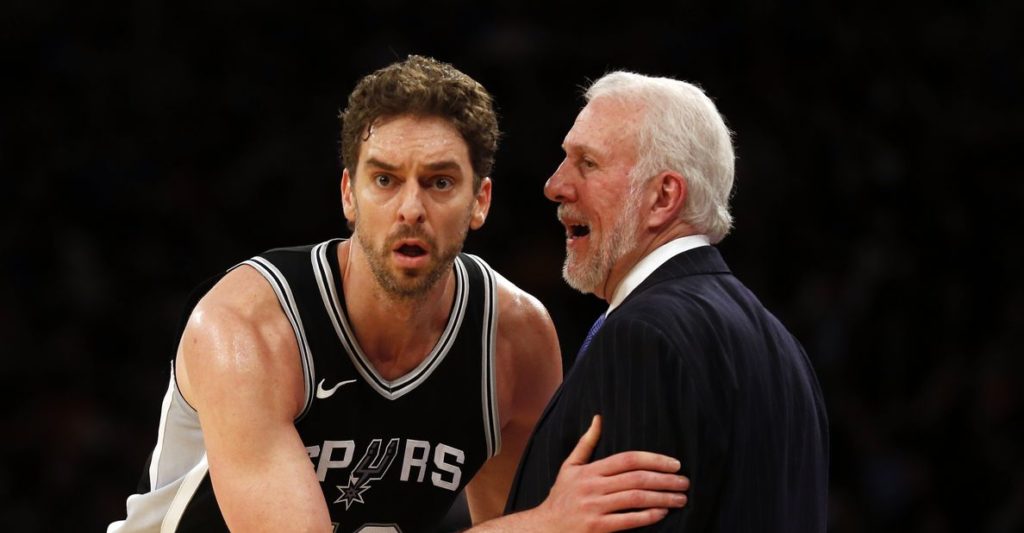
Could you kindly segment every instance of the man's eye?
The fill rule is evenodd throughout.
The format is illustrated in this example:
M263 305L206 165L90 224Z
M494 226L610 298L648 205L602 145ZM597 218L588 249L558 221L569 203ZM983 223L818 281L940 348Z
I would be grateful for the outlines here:
M453 185L453 180L449 178L445 177L442 177L435 179L433 184L435 189L443 190L451 188Z
M582 166L585 168L589 169L593 169L597 167L597 163L592 160L588 158L584 158L583 160L582 158Z
M390 185L392 181L390 176L382 174L378 175L374 178L377 185L382 187L386 187Z

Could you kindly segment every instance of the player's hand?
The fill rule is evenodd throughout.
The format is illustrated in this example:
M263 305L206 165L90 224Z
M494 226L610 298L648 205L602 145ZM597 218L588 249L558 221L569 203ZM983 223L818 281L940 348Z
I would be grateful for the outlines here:
M678 460L659 454L637 451L623 452L594 462L588 463L600 435L600 416L595 416L590 427L561 467L555 483L548 497L536 510L543 517L546 528L552 531L581 531L610 532L650 525L664 518L670 508L682 508L688 499L683 492L689 489L689 479L676 473L681 466Z

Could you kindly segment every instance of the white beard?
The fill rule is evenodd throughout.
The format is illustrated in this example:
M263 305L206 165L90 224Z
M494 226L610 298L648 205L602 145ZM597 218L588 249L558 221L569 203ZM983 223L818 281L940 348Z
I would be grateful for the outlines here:
M587 254L581 258L574 250L567 249L567 255L562 270L563 278L573 288L583 293L593 293L606 282L611 270L618 261L633 249L641 230L638 223L640 191L630 191L625 207L610 229L602 232L602 242L592 242Z

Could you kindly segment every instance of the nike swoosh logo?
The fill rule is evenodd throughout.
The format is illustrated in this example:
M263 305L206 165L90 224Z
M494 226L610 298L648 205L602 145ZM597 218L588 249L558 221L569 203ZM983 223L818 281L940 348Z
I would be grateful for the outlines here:
M354 379L339 382L330 389L325 389L323 386L326 379L322 379L319 383L317 387L316 396L319 399L325 399L331 397L335 392L339 388L345 385L356 382L358 380Z

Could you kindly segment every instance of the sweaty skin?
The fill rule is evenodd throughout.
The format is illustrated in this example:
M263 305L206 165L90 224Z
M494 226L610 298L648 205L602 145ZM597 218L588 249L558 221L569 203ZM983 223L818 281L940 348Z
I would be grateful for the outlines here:
M484 177L476 190L466 144L447 121L434 117L400 116L377 122L361 147L358 168L342 172L341 193L345 216L355 227L354 238L337 247L345 302L357 340L375 368L386 380L402 376L420 364L442 332L452 303L454 280L449 258L460 249L468 231L483 226L490 205L491 181ZM244 266L232 270L203 297L190 317L179 346L175 368L181 394L198 411L207 449L211 480L225 520L233 531L331 531L327 504L294 422L303 407L304 391L298 344L270 284L252 268ZM484 464L465 490L474 524L501 515L519 458L537 419L562 378L561 360L556 333L548 313L538 301L499 275L496 371L502 452ZM686 497L664 491L685 491L685 479L672 473L680 468L673 459L642 452L628 452L586 465L599 429L587 433L546 503L536 509L488 523L487 527L560 532L584 523L611 530L657 521L667 507L682 506ZM622 509L642 509L633 513L617 514Z
M337 247L346 302L359 343L380 374L389 380L405 374L422 361L444 329L453 296L454 277L445 256L460 248L468 230L482 226L490 203L490 180L485 178L476 192L466 145L447 122L436 118L402 117L378 124L362 148L357 180L346 170L341 181L344 213L356 226L356 237ZM233 529L252 531L327 531L330 520L323 494L293 422L302 408L304 391L298 347L291 328L269 283L249 266L242 266L228 273L196 306L179 345L176 370L182 395L198 410L206 441L211 480L227 524ZM502 438L502 453L488 460L467 487L467 497L474 522L500 516L518 460L533 425L561 378L561 360L554 326L540 302L498 275L498 322L496 344L496 379ZM410 258L392 248L410 244L389 238L404 231L425 254ZM440 268L441 274L432 284L423 281ZM409 327L393 328L395 321L403 321Z

